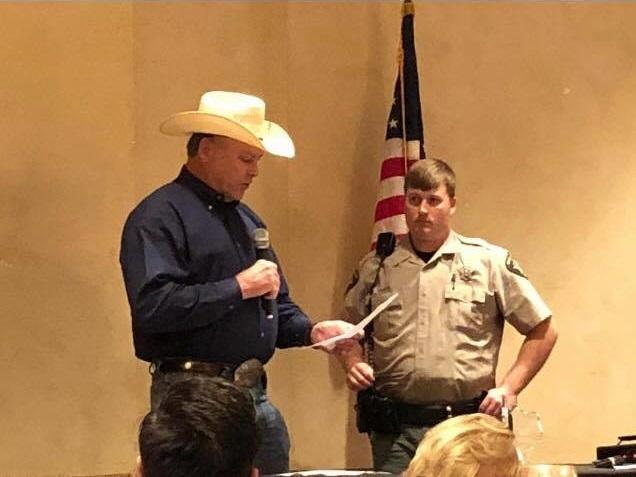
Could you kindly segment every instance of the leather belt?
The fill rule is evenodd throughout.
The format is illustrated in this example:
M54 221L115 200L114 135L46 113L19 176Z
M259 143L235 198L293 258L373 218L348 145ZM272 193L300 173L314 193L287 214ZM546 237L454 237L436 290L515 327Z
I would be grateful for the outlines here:
M482 395L475 398L450 402L443 402L419 405L400 402L395 402L396 409L398 418L401 423L417 425L434 425L455 416L474 413L478 412L480 404L484 396Z
M153 361L151 365L150 372L153 374L158 371L162 373L179 372L189 372L202 374L213 377L220 377L232 381L234 378L234 372L237 367L236 365L225 363L196 361L192 360L171 359Z
M172 358L173 359L154 360L150 366L150 374L157 372L166 373L175 372L203 374L212 377L220 377L245 388L251 388L260 383L263 389L267 389L267 376L262 364L258 359L251 359L237 365L226 363L197 361Z

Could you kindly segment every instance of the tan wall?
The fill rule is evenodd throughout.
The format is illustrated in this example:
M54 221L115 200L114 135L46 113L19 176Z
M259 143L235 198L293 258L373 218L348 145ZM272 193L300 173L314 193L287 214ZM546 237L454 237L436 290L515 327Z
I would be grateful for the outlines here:
M116 259L122 216L133 200L131 146L134 136L132 66L132 7L125 4L0 4L0 131L0 277L1 303L0 362L2 366L0 393L0 475L87 472L129 468L134 449L135 422L146 402L143 367L130 359L131 339Z
M127 471L135 458L135 428L146 406L148 380L144 365L132 357L129 317L117 262L120 228L129 210L148 192L176 174L183 157L183 141L159 135L157 124L171 113L196 106L198 95L208 89L242 90L266 97L270 116L289 128L297 144L298 158L290 162L268 157L247 200L267 220L296 298L316 320L340 315L343 288L355 263L367 249L385 121L394 78L395 49L399 30L399 4L374 2L94 2L24 3L0 3L0 127L0 285L2 292L0 347L3 383L0 387L0 475L94 474ZM546 462L591 460L596 445L635 431L634 386L628 360L635 329L630 300L634 285L635 191L636 5L628 3L485 3L417 2L416 31L428 154L450 160L459 174L457 229L509 247L552 307L561 329L561 340L549 364L521 398L521 406L541 412L547 436L532 457ZM286 415L294 440L292 459L294 467L355 467L369 464L367 443L352 430L351 399L337 365L320 353L300 350L280 351L270 366L273 397ZM509 365L521 340L511 332L502 354L502 367Z

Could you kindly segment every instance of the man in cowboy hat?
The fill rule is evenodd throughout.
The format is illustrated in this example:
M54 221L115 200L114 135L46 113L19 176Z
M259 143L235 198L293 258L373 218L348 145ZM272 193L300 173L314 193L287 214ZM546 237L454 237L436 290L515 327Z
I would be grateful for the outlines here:
M303 311L293 302L275 254L271 253L270 259L257 259L253 230L266 228L260 218L240 200L258 173L259 161L266 152L288 158L294 157L294 143L282 127L265 119L265 103L259 98L239 93L213 91L203 94L198 110L175 114L162 123L159 130L168 135L189 135L186 163L176 179L151 193L130 213L123 231L120 259L132 316L133 334L136 357L151 363L151 406L155 409L171 383L188 373L199 373L233 379L240 374L241 380L253 383L250 389L255 402L257 419L261 432L261 445L254 464L263 474L288 471L289 438L282 416L267 398L262 367L273 355L275 347L281 348L307 345L349 331L352 325L341 321L325 321L313 325ZM266 300L275 300L274 312L264 310Z

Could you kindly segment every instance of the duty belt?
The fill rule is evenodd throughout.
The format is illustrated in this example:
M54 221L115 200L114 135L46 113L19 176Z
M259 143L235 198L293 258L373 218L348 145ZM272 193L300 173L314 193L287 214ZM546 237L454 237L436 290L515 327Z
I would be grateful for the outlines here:
M475 398L450 402L439 402L420 405L394 401L398 419L402 424L423 425L434 425L455 416L474 413L478 412L480 404L484 397L485 393Z

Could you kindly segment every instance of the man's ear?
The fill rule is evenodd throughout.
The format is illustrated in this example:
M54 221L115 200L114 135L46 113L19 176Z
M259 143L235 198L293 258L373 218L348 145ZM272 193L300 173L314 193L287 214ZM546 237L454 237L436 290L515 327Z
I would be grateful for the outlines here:
M450 210L450 215L454 215L456 208L456 199L455 197L451 197L450 200L451 209Z
M258 469L254 467L253 467L251 472L250 477L259 477L260 474Z
M197 156L199 157L201 161L206 162L209 160L210 156L214 151L214 146L213 148L212 142L214 138L212 137L204 137L199 143L198 152Z

